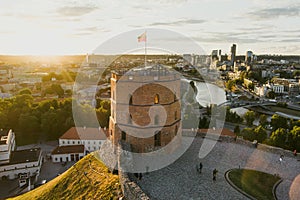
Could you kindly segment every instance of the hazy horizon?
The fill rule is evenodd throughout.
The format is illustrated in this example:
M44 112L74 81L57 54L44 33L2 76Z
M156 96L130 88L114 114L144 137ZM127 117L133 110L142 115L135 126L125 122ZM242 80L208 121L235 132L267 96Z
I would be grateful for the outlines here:
M230 52L230 47L233 43L237 43L237 54L244 55L246 51L251 50L257 55L267 54L300 55L299 23L300 19L300 3L296 0L281 1L277 0L255 0L249 1L227 0L177 0L173 1L165 0L155 1L145 0L141 5L140 1L135 0L127 2L120 1L108 2L96 0L83 1L73 0L45 0L41 1L35 0L24 1L20 0L13 1L0 1L0 22L1 26L0 35L0 55L84 55L92 52L101 44L121 34L134 30L146 30L151 28L164 29L179 33L192 40L196 43L208 54L214 49L221 49L223 54ZM163 41L179 45L185 44L176 38L166 36L159 38ZM143 44L137 42L137 38L141 32L129 41L137 48L142 48ZM200 54L197 52L185 52L178 53L191 53ZM149 42L153 41L149 33Z

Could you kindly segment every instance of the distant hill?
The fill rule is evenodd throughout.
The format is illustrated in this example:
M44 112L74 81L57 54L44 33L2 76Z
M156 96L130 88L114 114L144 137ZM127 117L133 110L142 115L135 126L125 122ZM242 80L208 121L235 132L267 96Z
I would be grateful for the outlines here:
M45 200L62 199L99 199L103 200L110 199L119 199L122 195L119 182L118 175L114 175L108 171L108 169L103 163L98 160L91 154L86 156L69 169L64 173L42 186L39 187L29 192L19 196L9 199L14 200L26 200L41 199Z

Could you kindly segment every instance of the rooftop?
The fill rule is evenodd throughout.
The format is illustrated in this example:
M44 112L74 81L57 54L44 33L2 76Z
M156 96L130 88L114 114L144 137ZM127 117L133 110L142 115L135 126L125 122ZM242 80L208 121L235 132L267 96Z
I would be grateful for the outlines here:
M52 152L52 154L62 154L77 153L84 153L84 145L70 145L68 146L59 146L55 148Z
M106 140L106 136L103 129L95 128L77 127L72 127L59 138L61 139L65 139L82 140Z
M24 163L29 162L34 162L38 161L40 156L41 150L41 148L33 148L31 149L22 150L16 151L12 151L11 154L10 162L3 165L8 165Z
M138 67L128 70L117 70L112 73L114 73L118 75L129 75L136 76L134 75L141 76L155 76L159 75L161 76L173 74L177 74L177 72L171 68L171 67L159 64L155 64L157 65L150 65L145 67L143 66Z

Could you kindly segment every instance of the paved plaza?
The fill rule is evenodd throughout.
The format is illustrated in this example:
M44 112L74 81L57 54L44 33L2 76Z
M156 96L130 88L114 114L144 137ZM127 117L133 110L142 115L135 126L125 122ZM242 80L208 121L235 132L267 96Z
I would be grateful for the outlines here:
M235 143L222 142L218 142L210 153L204 158L200 160L198 156L199 150L204 139L200 137L196 137L190 148L179 159L169 166L157 171L150 172L149 174L145 174L141 180L136 180L140 187L148 194L151 199L178 199L182 200L201 199L236 199L247 199L247 197L237 191L229 185L224 176L226 171L233 168L244 168L253 169L266 172L272 174L278 174L283 180L278 186L276 192L278 199L291 199L293 200L300 199L300 162L294 157L284 157L282 164L279 160L280 155L267 152L248 146ZM203 165L202 173L200 175L196 170L196 166L201 161ZM216 181L212 180L212 172L215 167L218 171Z

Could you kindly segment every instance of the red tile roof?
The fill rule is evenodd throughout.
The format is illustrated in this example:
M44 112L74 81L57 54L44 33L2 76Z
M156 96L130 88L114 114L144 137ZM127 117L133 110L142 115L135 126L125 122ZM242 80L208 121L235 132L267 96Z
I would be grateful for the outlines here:
M52 154L62 154L77 153L84 153L84 145L70 145L68 146L59 146L55 148L52 152Z
M60 139L64 139L81 140L106 140L105 130L97 128L93 128L77 127L72 127L61 136Z

